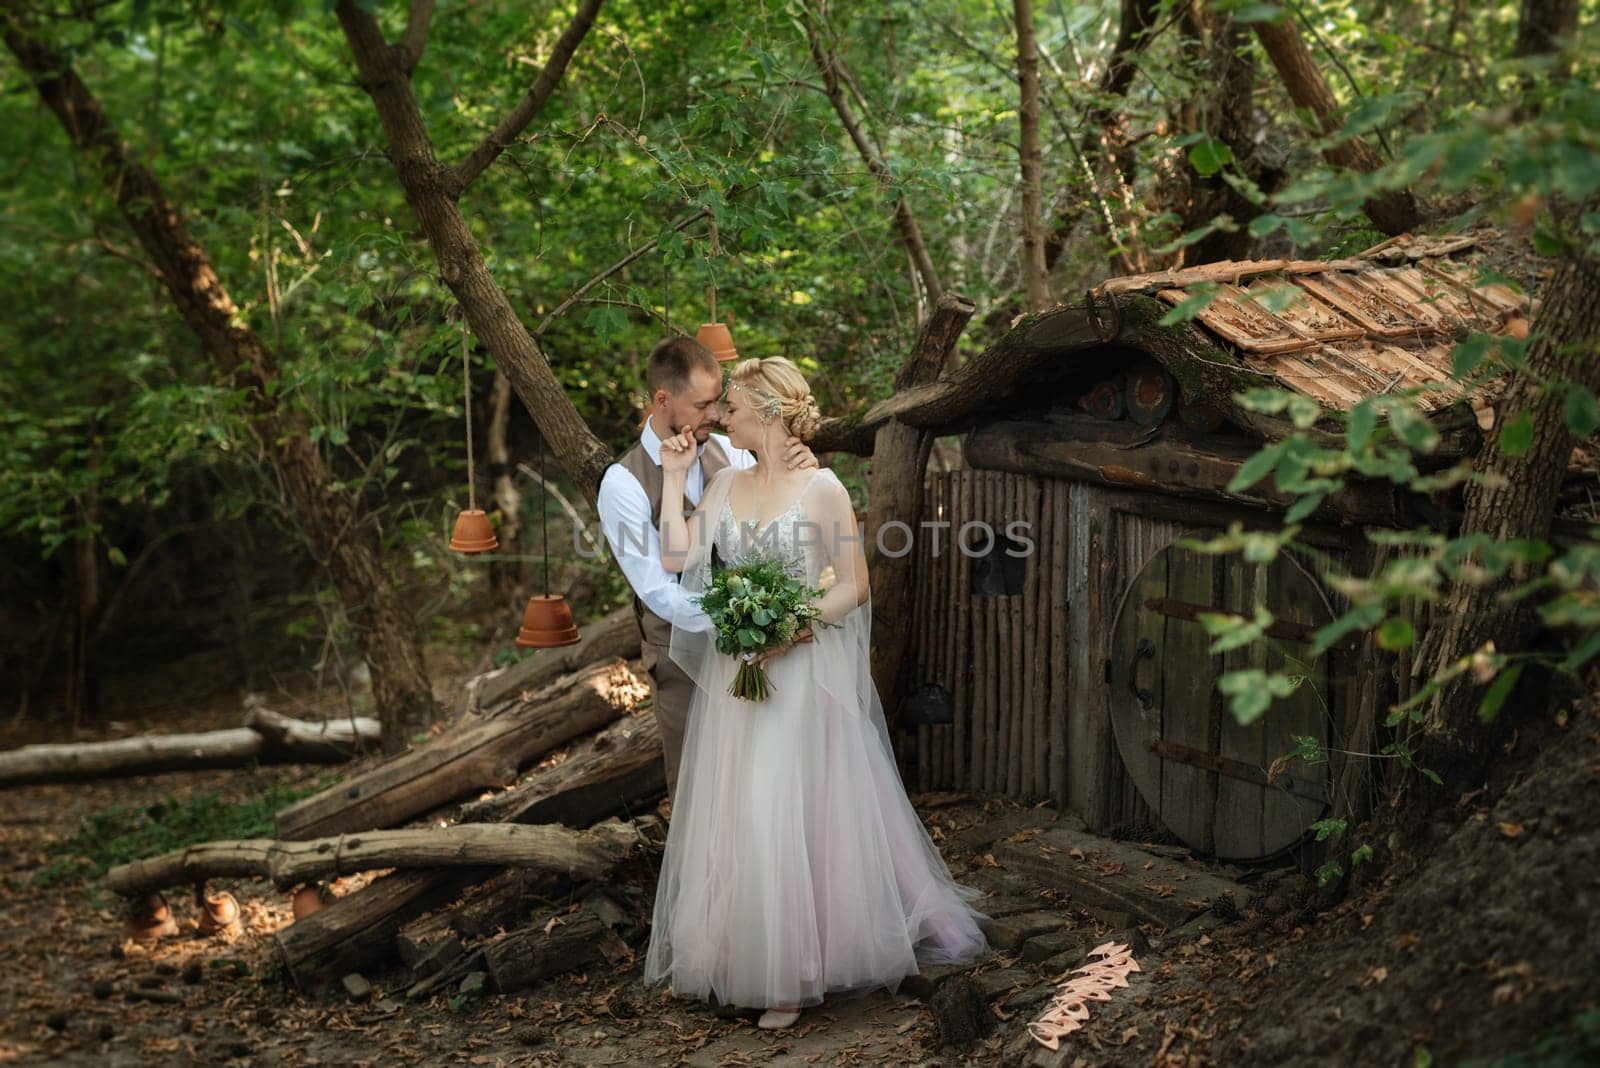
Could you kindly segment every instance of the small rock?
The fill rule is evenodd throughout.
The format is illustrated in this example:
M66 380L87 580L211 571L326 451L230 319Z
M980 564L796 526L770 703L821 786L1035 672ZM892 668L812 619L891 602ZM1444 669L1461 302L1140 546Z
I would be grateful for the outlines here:
M114 1038L116 1033L114 1025L109 1021L101 1021L96 1028L96 1036L98 1040L103 1042L108 1041Z
M488 977L486 972L480 971L472 971L465 976L458 988L458 994L471 996L478 995L484 992Z
M105 1000L111 997L115 991L115 984L108 980L97 980L92 985L91 989L94 997L99 1000Z
M994 949L1007 953L1014 952L1027 940L1036 936L1060 929L1071 921L1069 917L1060 913L1033 911L985 921L982 926L989 943Z
M373 988L370 982L358 973L352 973L343 977L341 983L350 1000L357 1002L365 1002L373 996Z
M392 1014L399 1011L402 1006L401 1002L393 998L386 997L374 1003L373 1008L375 1012L386 1014Z
M186 963L182 969L181 976L183 982L190 985L197 985L203 977L203 963L197 959Z
M69 1017L67 1013L63 1011L57 1011L49 1014L45 1021L48 1027L57 1032L62 1032L67 1029L69 1022Z
M1079 956L1085 953L1093 944L1086 933L1068 929L1051 932L1031 938L1022 947L1022 958L1031 963L1040 963L1064 953L1076 952Z

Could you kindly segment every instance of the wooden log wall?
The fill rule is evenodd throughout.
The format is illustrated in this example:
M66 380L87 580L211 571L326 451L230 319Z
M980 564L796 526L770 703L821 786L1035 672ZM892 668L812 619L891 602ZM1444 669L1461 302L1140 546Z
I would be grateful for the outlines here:
M1059 808L1080 813L1095 829L1154 827L1154 815L1122 765L1111 727L1103 676L1115 619L1124 592L1145 565L1181 535L1215 533L1241 517L1250 525L1270 525L1272 518L1225 506L1206 506L1053 478L985 469L931 474L925 488L925 515L943 527L920 531L914 541L916 591L910 690L936 683L950 694L955 722L900 732L897 744L906 784L921 791L956 789L1032 800L1049 799ZM972 523L984 523L1001 535L1012 522L1028 524L1012 531L1031 547L1020 592L1011 596L984 595L974 589L976 559L960 549L980 550L986 538ZM1335 745L1370 735L1371 723L1345 723L1342 715L1333 732ZM1342 543L1331 539L1318 546L1339 567L1350 557ZM1352 664L1341 673L1354 684Z
M916 593L914 610L911 689L935 683L949 694L955 722L900 733L900 757L907 781L919 790L960 789L1027 799L1064 799L1067 779L1067 684L1068 482L1004 472L967 470L931 475L925 488L925 516L938 526L920 531L914 541ZM984 528L994 532L997 567L1005 558L1004 537L1010 537L1024 555L1025 578L1015 595L1000 596L978 593L973 586L978 560L990 539Z

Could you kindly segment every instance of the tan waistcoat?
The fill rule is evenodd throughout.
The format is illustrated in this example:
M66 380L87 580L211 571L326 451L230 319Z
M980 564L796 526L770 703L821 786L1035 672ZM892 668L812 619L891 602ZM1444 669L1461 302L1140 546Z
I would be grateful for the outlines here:
M650 503L652 527L659 528L665 477L659 464L651 460L641 441L620 455L616 462L633 475L644 489ZM670 642L671 624L647 608L638 596L633 596L634 609L644 640L663 646ZM709 438L699 454L702 473L702 496L714 476L731 462L715 438ZM694 508L684 500L684 518L692 514Z

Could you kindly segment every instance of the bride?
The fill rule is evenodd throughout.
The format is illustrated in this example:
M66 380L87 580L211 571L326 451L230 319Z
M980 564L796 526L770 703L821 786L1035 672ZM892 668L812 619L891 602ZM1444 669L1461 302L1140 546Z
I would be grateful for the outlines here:
M820 423L816 404L802 375L790 360L746 359L732 371L722 417L733 446L753 451L758 461L751 470L725 469L712 479L686 521L682 490L697 447L692 435L679 435L662 443L664 487L660 529L663 562L693 599L707 587L713 559L730 566L754 554L782 559L811 587L826 587L818 605L825 623L765 658L771 692L763 702L746 701L727 693L738 662L716 650L709 620L702 612L674 620L669 654L696 683L644 970L647 983L669 978L675 993L765 1010L760 1027L785 1028L829 992L894 987L921 964L970 962L987 948L970 902L978 893L955 883L907 798L895 766L880 702L869 673L870 589L863 545L847 490L828 468L789 471L780 459L789 434L808 440Z

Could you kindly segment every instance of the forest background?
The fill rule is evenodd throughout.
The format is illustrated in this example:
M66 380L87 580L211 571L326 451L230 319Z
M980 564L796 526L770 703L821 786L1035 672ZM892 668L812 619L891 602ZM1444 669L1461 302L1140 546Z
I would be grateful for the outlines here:
M551 589L571 594L583 621L622 603L627 588L606 555L592 556L594 483L606 457L634 439L643 413L642 360L653 340L716 316L732 322L742 354L790 356L810 377L826 415L846 415L885 395L938 297L961 293L976 306L953 363L985 350L1016 320L1111 276L1221 258L1342 256L1406 229L1446 232L1492 223L1506 236L1505 278L1534 290L1555 276L1564 295L1526 343L1463 339L1458 370L1527 380L1478 469L1450 472L1456 485L1520 479L1596 429L1592 245L1600 220L1592 3L1427 4L1149 0L1077 4L516 4L34 3L6 0L5 184L0 196L0 559L0 686L16 696L11 721L92 721L112 680L171 669L221 690L262 688L306 666L393 722L419 728L436 713L426 657L444 650L481 666L510 659L520 599L543 588L541 518L550 524ZM1483 535L1483 518L1509 508L1484 489L1459 538L1419 540L1435 567L1358 590L1343 627L1383 628L1390 649L1418 640L1396 605L1448 597L1476 621L1514 578L1572 638L1550 661L1574 679L1597 649L1593 554L1544 547L1549 510ZM1317 499L1348 472L1418 484L1403 452L1430 447L1398 395L1358 407L1337 446L1273 446L1250 471ZM1482 643L1505 619L1432 650L1442 677L1474 667L1471 705L1487 720L1514 686L1522 665ZM462 355L475 426L475 497L496 512L506 551L490 564L446 551L450 519L468 498ZM832 456L864 505L863 461Z

